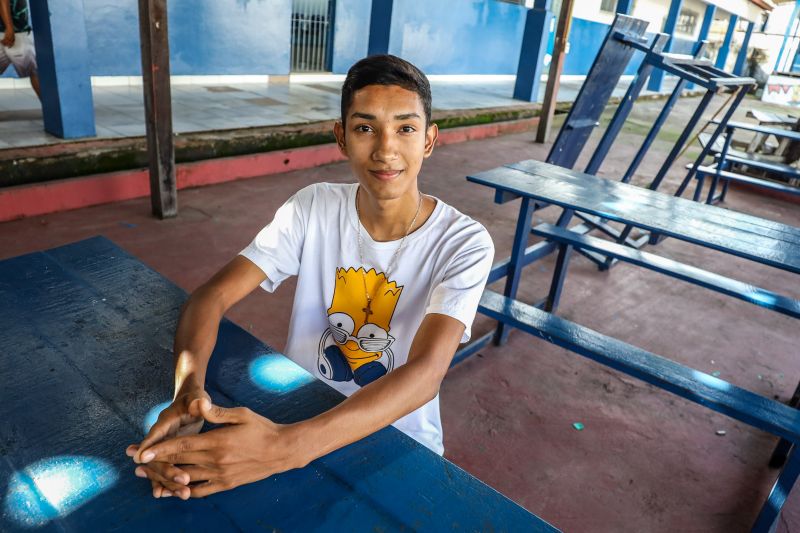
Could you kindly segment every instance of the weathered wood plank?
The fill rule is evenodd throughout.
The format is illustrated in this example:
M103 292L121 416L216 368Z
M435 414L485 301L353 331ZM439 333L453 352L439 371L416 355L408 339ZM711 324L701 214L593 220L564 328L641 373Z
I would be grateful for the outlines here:
M779 223L647 190L643 188L604 179L540 162L531 160L468 176L468 180L545 202L594 214L607 219L629 224L796 273L800 272L800 229Z
M167 0L139 0L139 21L146 131L150 174L151 204L153 214L162 219L177 216L177 192L172 121L167 4Z

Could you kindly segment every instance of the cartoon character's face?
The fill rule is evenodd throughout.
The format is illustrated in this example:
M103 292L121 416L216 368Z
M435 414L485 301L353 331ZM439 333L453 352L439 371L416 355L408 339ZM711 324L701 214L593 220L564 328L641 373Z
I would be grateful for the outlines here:
M372 269L366 272L362 266L359 270L338 268L334 294L331 307L327 310L330 326L331 335L347 360L352 364L360 360L375 360L390 346L394 339L389 333L391 319L402 289L393 281L387 282L385 275ZM367 305L365 282L367 291L372 298L371 305Z

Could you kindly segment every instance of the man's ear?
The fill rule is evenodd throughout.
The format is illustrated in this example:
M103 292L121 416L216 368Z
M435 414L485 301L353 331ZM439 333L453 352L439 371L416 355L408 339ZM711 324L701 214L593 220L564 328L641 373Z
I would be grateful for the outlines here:
M438 126L436 123L432 123L426 130L425 140L425 144L424 159L430 156L435 146L436 142L438 138Z
M346 157L348 157L345 140L345 132L344 127L341 121L336 121L334 125L334 134L336 138L337 144L341 153Z

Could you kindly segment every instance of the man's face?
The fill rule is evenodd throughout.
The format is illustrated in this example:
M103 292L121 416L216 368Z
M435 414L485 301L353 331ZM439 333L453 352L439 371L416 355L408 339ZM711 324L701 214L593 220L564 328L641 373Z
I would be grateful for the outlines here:
M423 104L418 94L394 85L369 85L355 92L346 120L346 127L337 122L334 131L341 151L350 161L352 169L360 184L377 200L391 200L416 190L418 174L423 160L431 154L439 131L435 123L426 129Z

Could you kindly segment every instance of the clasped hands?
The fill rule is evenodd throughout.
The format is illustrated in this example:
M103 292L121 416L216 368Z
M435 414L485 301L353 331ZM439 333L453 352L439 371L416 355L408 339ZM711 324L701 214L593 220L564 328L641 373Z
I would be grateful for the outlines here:
M308 463L299 444L298 426L277 424L245 407L225 408L211 404L209 395L201 389L177 396L171 405L163 411L142 442L128 447L126 453L137 465L135 475L150 480L154 498L174 496L184 499L202 497L266 478L273 474L304 466ZM199 434L204 421L225 426Z

